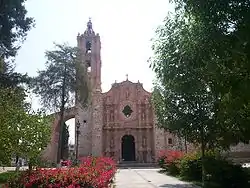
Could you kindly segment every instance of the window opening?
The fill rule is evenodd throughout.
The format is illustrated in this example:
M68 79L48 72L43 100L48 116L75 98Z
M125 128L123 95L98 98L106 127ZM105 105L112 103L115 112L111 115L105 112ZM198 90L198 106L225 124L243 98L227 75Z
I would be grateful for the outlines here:
M130 117L133 111L130 106L126 105L123 110L122 113L123 111L123 113L127 118Z

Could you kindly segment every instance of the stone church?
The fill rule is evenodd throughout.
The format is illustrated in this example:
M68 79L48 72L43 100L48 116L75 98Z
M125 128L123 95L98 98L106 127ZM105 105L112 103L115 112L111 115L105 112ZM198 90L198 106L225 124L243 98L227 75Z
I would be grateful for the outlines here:
M107 92L103 93L101 87L101 42L99 34L93 31L91 19L87 24L87 28L83 34L77 36L77 43L83 54L82 61L88 68L88 73L91 89L91 102L88 108L84 108L78 100L73 108L67 109L64 117L64 121L75 117L76 124L80 124L79 149L79 157L88 155L113 157L117 161L132 161L149 163L154 161L161 150L174 148L183 149L183 143L180 139L161 129L157 129L156 119L151 101L151 93L147 91L143 88L143 84L139 82L135 83L131 82L128 78L122 82L118 83L116 82L112 84L111 89ZM45 150L45 157L52 161L56 161L58 143L59 131L58 120L59 122L59 114L56 113L54 122L52 128L52 137L51 142Z
M112 157L117 161L135 161L141 163L149 163L154 162L161 150L175 149L184 150L184 141L176 136L158 128L154 111L151 101L151 93L147 91L143 88L143 84L139 82L135 83L131 82L128 78L122 82L112 84L111 89L107 92L103 93L101 87L101 42L99 34L94 32L91 20L87 24L87 28L83 34L77 36L77 44L83 53L81 61L84 66L88 68L88 74L91 90L91 101L89 107L84 107L78 99L74 107L66 110L64 117L64 121L75 117L76 124L80 125L79 148L79 157L91 155L96 156L105 156ZM58 123L60 114L56 113L54 122L52 128L52 136L51 141L45 151L44 156L51 161L56 161L58 144L59 128ZM81 95L81 90L78 94ZM250 152L250 147L248 148Z

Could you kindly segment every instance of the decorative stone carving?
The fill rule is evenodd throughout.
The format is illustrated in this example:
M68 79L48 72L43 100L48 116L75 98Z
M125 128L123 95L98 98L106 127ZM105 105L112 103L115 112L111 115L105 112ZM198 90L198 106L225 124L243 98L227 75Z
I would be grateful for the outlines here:
M142 114L142 119L144 122L145 118L145 111L143 111Z
M110 148L113 148L114 146L114 140L115 139L111 138L110 143Z
M129 90L127 88L126 93L126 99L130 98L129 97Z
M143 138L143 142L142 146L145 147L147 146L147 140L144 136Z

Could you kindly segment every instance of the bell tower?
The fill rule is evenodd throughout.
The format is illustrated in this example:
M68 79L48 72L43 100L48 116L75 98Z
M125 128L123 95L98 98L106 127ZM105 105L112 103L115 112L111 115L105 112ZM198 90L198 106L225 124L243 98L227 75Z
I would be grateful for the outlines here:
M91 82L91 88L94 89L100 89L101 91L101 53L100 55L101 50L101 46L100 37L98 33L96 35L93 29L91 19L89 19L86 30L85 30L84 34L80 35L77 36L77 44L79 49L80 47L82 54L82 59L85 64L88 71L89 78Z
M102 152L102 137L103 115L103 109L101 83L101 45L100 38L99 34L94 32L92 22L89 18L85 32L81 35L78 34L77 39L77 45L81 52L81 62L84 66L85 70L87 69L87 74L89 81L88 87L90 91L88 95L91 101L89 103L88 107L84 107L80 104L76 106L77 113L76 114L76 124L79 119L79 122L86 122L80 125L80 130L81 134L79 140L79 156L85 156L91 154L94 156L101 156ZM79 90L76 95L81 95L81 87L76 89ZM81 79L81 76L76 76ZM82 98L81 96L77 97Z

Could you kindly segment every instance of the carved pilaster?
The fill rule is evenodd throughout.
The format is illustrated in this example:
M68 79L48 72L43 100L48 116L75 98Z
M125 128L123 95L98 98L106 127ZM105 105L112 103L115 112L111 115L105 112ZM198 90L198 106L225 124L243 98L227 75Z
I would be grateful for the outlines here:
M115 107L114 114L114 122L117 123L118 121L117 122L117 118L118 112L117 114L117 109Z
M115 149L115 145L113 132L112 130L111 134L109 146L111 151L113 151Z
M110 116L109 114L109 110L108 106L106 110L106 114L107 126L108 126L110 120L109 117Z
M152 148L151 149L152 137L151 135L152 135L150 131L152 130L149 128L148 127L146 131L147 137L147 162L151 162L151 157L150 156Z
M148 128L146 129L146 133L147 137L146 135L147 139L147 148L151 148L151 137L152 139L150 131L152 129Z
M146 122L148 126L149 123L149 111L148 104L146 104L146 111L145 109L146 113Z
M110 132L108 129L106 132L105 138L106 137L105 145L105 149L106 151L109 147L110 133Z

